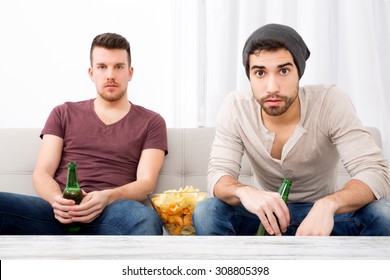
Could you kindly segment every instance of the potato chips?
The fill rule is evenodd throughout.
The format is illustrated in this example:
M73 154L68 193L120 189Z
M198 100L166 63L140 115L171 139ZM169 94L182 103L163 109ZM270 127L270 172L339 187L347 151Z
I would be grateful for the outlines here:
M160 216L167 230L174 235L191 235L195 234L195 231L192 220L192 215L194 211L196 204L200 201L204 200L207 196L205 192L201 192L192 186L186 186L185 188L181 188L177 190L168 190L163 193L149 195L149 198L153 206Z

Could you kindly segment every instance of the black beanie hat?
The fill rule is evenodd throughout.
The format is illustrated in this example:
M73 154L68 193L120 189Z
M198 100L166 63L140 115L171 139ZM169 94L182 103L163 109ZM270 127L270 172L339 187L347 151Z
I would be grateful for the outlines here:
M246 70L246 73L249 79L249 72L248 67L251 45L255 42L268 39L280 41L284 43L291 54L298 69L299 78L301 78L304 73L306 62L310 55L310 52L302 38L294 29L288 26L277 24L268 24L261 27L252 33L247 40L244 46L243 51L243 64Z

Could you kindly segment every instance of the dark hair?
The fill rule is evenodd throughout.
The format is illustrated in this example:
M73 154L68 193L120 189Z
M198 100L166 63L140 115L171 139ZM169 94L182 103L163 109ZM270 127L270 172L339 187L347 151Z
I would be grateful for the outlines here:
M277 40L273 39L260 39L256 40L256 39L250 42L250 43L244 51L246 52L246 56L247 58L245 66L245 70L248 77L249 77L249 56L256 53L262 51L260 50L272 51L276 51L280 49L283 49L288 50L286 44L282 41ZM296 64L295 60L294 58L294 63Z
M108 49L125 49L128 55L128 62L130 67L131 65L131 58L130 45L126 38L118 34L114 33L105 33L98 35L93 39L90 51L90 61L92 66L92 52L95 47L102 47Z

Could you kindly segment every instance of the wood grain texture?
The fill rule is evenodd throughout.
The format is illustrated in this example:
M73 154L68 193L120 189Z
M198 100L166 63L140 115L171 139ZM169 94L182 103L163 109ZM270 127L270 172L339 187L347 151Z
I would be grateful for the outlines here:
M294 259L306 260L317 259L325 260L340 259L345 260L368 259L390 259L390 237L278 237L268 236L264 237L250 236L245 237L189 236L0 236L0 259L66 259L70 260L81 259L95 260L102 259L108 260L141 259L201 259L217 260L226 259L261 259L265 260Z

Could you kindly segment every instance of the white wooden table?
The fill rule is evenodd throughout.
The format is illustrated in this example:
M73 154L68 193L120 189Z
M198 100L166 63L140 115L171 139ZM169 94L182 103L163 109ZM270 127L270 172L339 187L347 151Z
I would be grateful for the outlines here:
M90 260L161 259L167 260L172 259L180 259L239 260L252 259L275 260L287 259L308 260L316 259L327 260L359 260L375 259L390 260L390 237L274 237L270 236L264 237L251 236L247 237L187 236L0 236L0 259L5 260L51 259L55 260L62 259L73 260L86 259Z

